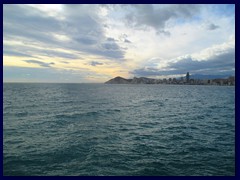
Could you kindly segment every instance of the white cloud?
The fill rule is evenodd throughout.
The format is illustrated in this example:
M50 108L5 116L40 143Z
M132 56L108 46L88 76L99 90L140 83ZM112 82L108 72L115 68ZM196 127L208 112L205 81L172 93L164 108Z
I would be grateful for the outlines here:
M203 50L199 53L182 55L174 59L168 61L167 65L163 67L159 67L157 62L153 63L159 58L150 59L149 62L152 62L151 66L147 63L143 66L130 72L133 74L139 76L152 76L170 75L175 76L183 74L187 72L191 72L192 74L196 74L200 73L206 75L219 75L223 74L233 75L235 70L235 43L232 37L228 42L210 47Z
M3 50L5 59L4 66L14 64L7 61L13 57L16 64L20 64L23 59L29 58L38 61L46 60L56 64L51 64L51 68L76 69L86 68L86 71L95 71L101 77L108 77L107 73L113 75L123 72L124 75L129 76L136 70L144 70L155 74L158 70L166 71L168 66L176 64L183 66L183 62L196 65L195 61L209 61L216 57L234 57L229 54L235 51L235 12L234 5L133 5L77 5L3 5ZM222 68L214 62L210 64L219 66L215 70L219 72L226 72L226 69ZM224 64L224 60L219 62ZM26 65L26 62L20 66ZM206 66L203 62L201 65Z
M59 4L36 4L38 5L34 4L28 4L28 6L32 7L30 8L35 8L43 12L43 13L48 15L49 16L54 17L60 19L64 19L64 17L62 15L63 5Z
M231 36L228 41L222 44L217 44L203 50L201 52L192 54L193 59L203 60L207 61L209 59L213 56L217 56L234 51L235 51L235 38L234 40Z

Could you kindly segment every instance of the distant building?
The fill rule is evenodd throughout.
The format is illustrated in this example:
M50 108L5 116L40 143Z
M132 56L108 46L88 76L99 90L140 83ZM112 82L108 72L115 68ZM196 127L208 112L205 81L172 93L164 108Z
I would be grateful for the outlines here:
M176 84L177 83L177 79L175 78L173 78L173 83Z
M191 79L189 80L190 84L194 84L195 83L194 79Z
M190 77L189 72L187 72L186 77L186 82L189 83Z
M167 79L165 77L163 80L164 85L165 84L167 83Z
M228 85L235 85L235 77L234 76L230 76L228 79Z

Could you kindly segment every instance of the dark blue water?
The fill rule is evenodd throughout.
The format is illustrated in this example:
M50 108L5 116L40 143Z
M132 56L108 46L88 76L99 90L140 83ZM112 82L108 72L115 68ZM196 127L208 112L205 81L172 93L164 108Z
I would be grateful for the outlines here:
M211 86L151 85L116 85L94 84L16 84L4 83L3 92L3 143L3 169L4 175L112 175L161 175L165 176L192 175L235 175L235 87Z

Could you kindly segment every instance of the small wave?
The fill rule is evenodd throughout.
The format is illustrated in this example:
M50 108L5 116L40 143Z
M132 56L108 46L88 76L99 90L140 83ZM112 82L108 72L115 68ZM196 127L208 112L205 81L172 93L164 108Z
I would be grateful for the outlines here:
M76 119L88 116L96 116L100 114L99 112L93 111L92 112L80 113L66 114L60 114L55 116L55 118L60 119Z
M221 93L215 93L216 96L212 96L212 88L203 92L203 87L196 88L192 86L162 86L158 88L143 85L138 87L128 86L118 86L105 89L98 89L91 85L78 84L80 85L46 85L32 88L25 85L13 95L10 88L8 94L4 93L5 102L12 102L12 104L4 103L4 163L4 175L91 175L204 175L208 174L221 175L234 175L235 165L234 141L235 127L234 99L231 94ZM37 87L42 96L35 96ZM193 93L194 97L188 98L187 94ZM71 86L65 93L66 86Z
M15 114L17 115L15 116L20 117L24 117L28 115L28 112L19 112Z
M93 117L106 116L106 114L109 114L121 112L121 110L117 109L106 109L108 110L103 110L86 112L78 113L79 112L69 114L65 113L67 114L58 114L54 116L55 118L60 119L80 119L86 117Z
M145 101L147 103L151 103L156 101L154 100L149 100Z
M70 100L66 101L62 101L59 103L64 104L79 104L86 103L86 101L79 101Z
M220 105L213 105L209 106L209 109L226 109L227 107L228 106L224 105L218 104Z
M198 115L193 119L197 120L201 120L205 118L205 116L203 115Z
M116 112L121 112L121 110L117 109L110 109L106 111L107 113Z
M75 101L61 101L63 102L59 102L62 104L71 104Z
M143 103L146 105L155 105L159 107L163 107L164 106L164 102L157 100L148 100Z

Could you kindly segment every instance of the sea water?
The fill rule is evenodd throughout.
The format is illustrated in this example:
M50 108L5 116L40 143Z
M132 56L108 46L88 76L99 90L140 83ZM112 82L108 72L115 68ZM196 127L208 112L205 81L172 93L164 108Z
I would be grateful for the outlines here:
M102 84L58 84L4 83L3 88L3 171L4 175L45 176L56 176L106 175L167 176L210 175L235 175L235 87L223 86L167 85L124 85Z

